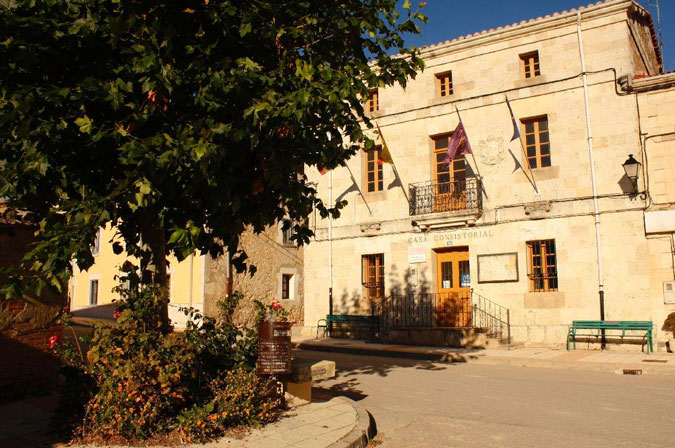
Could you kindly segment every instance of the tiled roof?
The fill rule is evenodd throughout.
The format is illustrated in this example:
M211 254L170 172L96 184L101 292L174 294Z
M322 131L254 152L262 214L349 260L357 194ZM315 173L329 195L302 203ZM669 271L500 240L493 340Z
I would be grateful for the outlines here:
M442 42L421 47L422 50L429 49L457 42L471 38L499 31L515 28L520 26L545 20L576 12L606 4L608 5L612 3L620 2L626 0L605 0L568 10L564 10L560 12L556 12L535 18L530 19L508 25L488 29L458 37L453 39ZM662 57L653 21L650 14L637 3L633 0L633 4L644 11L649 19L649 24L652 41L658 61L662 66Z

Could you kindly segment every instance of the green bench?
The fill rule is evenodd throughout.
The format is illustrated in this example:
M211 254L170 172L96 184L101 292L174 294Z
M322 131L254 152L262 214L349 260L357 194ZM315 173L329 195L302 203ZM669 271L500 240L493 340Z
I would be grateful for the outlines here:
M317 339L319 332L319 328L325 328L327 336L331 338L333 331L333 326L336 324L342 324L350 326L354 326L362 328L366 327L370 328L371 336L375 336L375 332L378 322L378 316L368 315L350 315L328 314L325 319L319 319L317 326Z
M653 350L653 342L652 337L653 321L574 321L569 328L567 340L567 350L570 350L570 341L571 339L576 350L576 336L592 337L601 337L602 330L609 331L620 332L621 339L626 338L626 332L644 332L642 340L646 346L648 354ZM592 333L583 332L583 330L591 330ZM582 329L582 333L577 332Z

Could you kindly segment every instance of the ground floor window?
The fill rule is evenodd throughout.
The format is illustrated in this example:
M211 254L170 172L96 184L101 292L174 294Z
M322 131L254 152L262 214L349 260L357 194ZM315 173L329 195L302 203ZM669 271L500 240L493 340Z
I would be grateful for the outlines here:
M291 283L293 275L289 274L282 274L282 291L281 298L285 300L291 299L290 298Z
M384 297L384 254L371 254L362 256L362 283L366 290L366 298L380 298Z
M530 291L535 292L540 292L557 291L558 287L557 264L555 239L532 241L527 242L529 263L528 276L530 280Z
M94 280L90 280L89 300L89 304L92 305L97 305L98 301L98 295L99 281L100 280L96 279Z

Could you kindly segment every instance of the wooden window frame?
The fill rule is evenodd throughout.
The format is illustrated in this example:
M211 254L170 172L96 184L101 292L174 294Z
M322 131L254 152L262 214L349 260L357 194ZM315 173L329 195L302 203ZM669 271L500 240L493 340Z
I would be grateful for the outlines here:
M367 105L369 113L373 113L377 111L379 111L379 92L378 88L370 89L367 101Z
M558 291L557 251L555 239L547 239L545 240L536 240L527 242L528 261L528 275L530 286L530 292L553 292ZM540 270L540 273L535 272L536 268Z
M370 299L379 298L384 298L385 289L384 282L384 256L383 252L378 254L370 254L362 255L362 284L366 289L366 297Z
M541 75L539 52L535 50L530 52L519 55L521 62L521 73L524 79L530 79Z
M439 97L445 97L450 96L454 94L452 75L452 71L435 74L436 80L437 93Z
M552 166L550 132L549 120L547 115L527 118L521 120L522 135L524 140L525 155L529 169L543 168ZM533 135L535 140L533 144L528 144L527 139L528 135ZM527 128L528 124L533 124L533 132L528 132ZM529 150L532 146L536 153L530 157ZM546 129L542 132L541 127L542 122L546 122ZM545 133L547 141L542 143L542 137ZM546 144L548 153L544 153L543 148ZM533 160L535 166L533 166Z
M446 154L449 143L452 137L452 133L448 133L446 134L440 134L431 137L432 141L433 161L433 179L437 184L450 183L462 180L466 180L467 163L464 154L459 155L449 163L444 163L439 160L439 156ZM437 148L436 141L447 138L448 143L445 147ZM445 174L448 175L448 182L441 182L440 177ZM463 173L464 178L459 178L459 173Z
M381 157L382 146L377 144L374 148L366 152L365 159L364 169L366 189L366 193L372 193L384 191L383 164L379 164L378 161ZM373 179L371 182L369 175L373 172Z
M293 280L293 274L288 274L284 273L283 275L282 273L282 278L281 299L284 300L290 300L291 283Z

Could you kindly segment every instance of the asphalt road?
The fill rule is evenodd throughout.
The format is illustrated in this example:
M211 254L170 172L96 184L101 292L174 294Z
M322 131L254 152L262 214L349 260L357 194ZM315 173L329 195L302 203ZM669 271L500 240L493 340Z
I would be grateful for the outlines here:
M346 395L368 410L375 419L381 448L408 447L595 447L675 447L675 376L659 375L626 376L608 373L558 369L434 363L433 362L321 352L299 351L300 356L312 359L328 359L336 361L337 378L315 383L314 394L318 396Z

